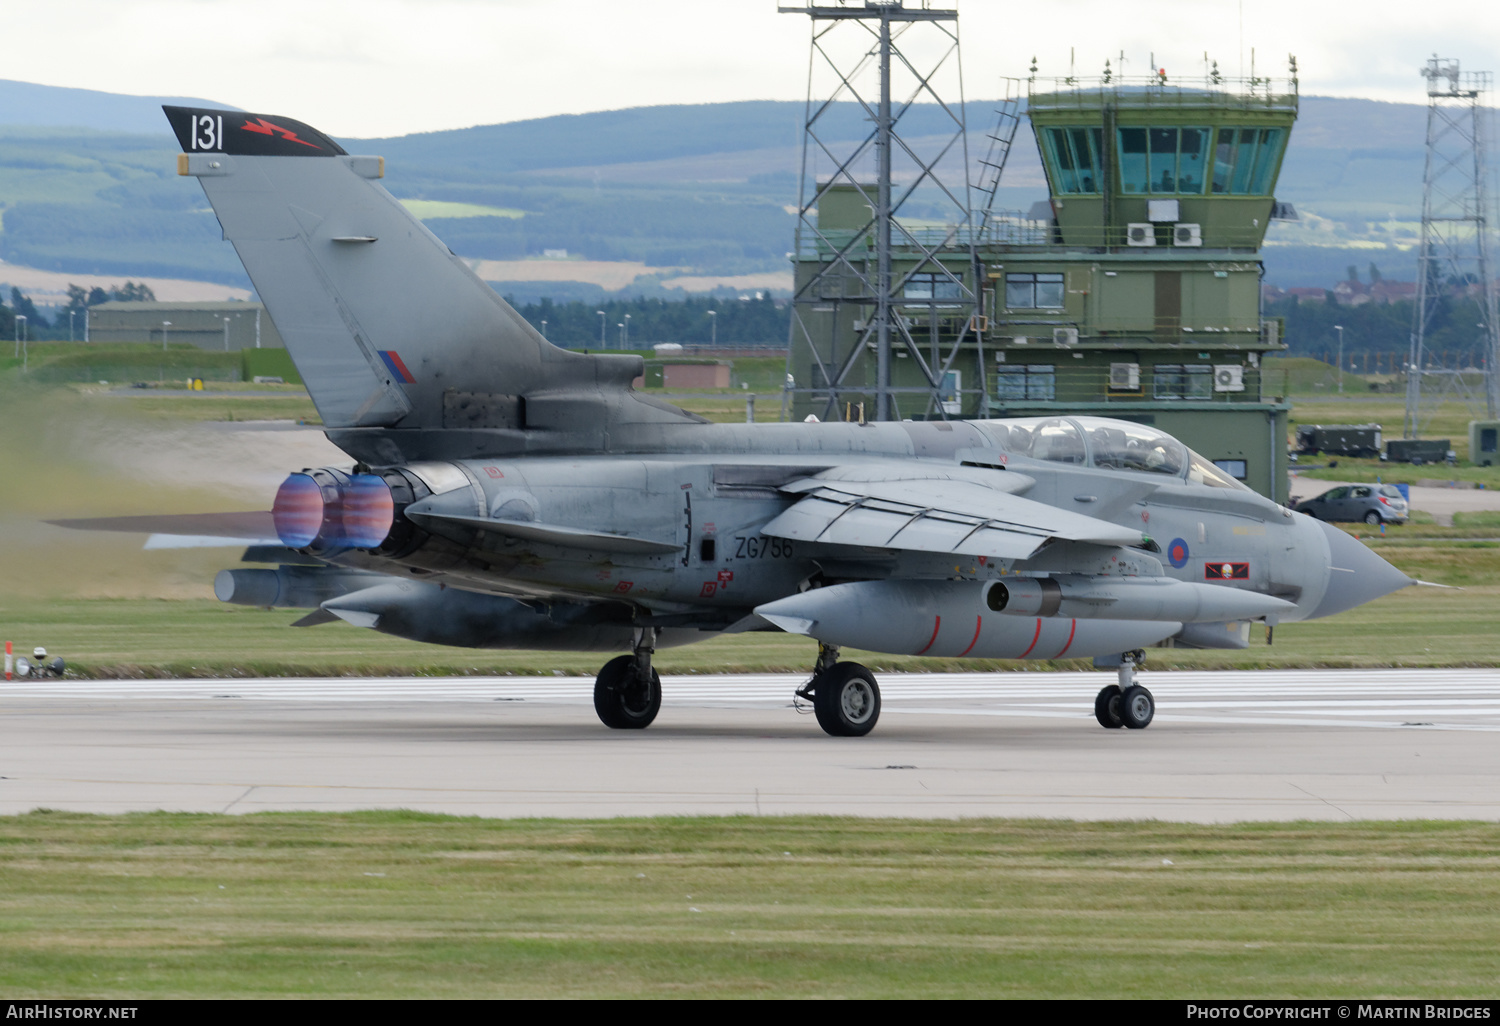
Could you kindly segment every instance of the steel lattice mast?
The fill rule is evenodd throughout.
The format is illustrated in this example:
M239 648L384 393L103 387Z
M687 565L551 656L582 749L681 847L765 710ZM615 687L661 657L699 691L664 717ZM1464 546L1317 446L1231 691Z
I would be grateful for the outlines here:
M873 396L877 421L941 412L943 383L965 340L982 345L978 337L979 284L938 259L939 253L968 252L970 269L974 264L968 157L956 10L905 6L902 0L869 0L837 6L782 6L778 11L809 16L812 29L807 103L804 126L795 259L817 261L817 271L799 278L792 306L789 373L799 346L811 354L812 380L787 385L787 395L802 394L822 403L823 417L842 415L841 398ZM914 275L932 276L953 294L948 307L963 307L968 326L943 354L935 345L924 355L907 322L894 311ZM832 190L853 189L870 214L862 230L834 232L819 226L819 205ZM900 120L918 102L935 105L946 118L940 134L924 127L922 141L902 134ZM870 128L854 144L838 142L838 103L856 102ZM850 306L870 311L852 345L839 345L826 313L837 316ZM944 228L912 228L897 217L919 189L929 221L936 207ZM899 345L925 381L914 386L892 384L892 356ZM945 185L938 164L961 160L961 183ZM957 81L958 102L952 105L939 94L938 77ZM916 400L921 409L901 410L901 397ZM874 349L873 381L863 360ZM892 270L897 249L903 270ZM830 170L820 181L819 162ZM868 177L872 154L874 182ZM897 80L903 91L892 96Z
M1461 72L1458 61L1433 56L1422 70L1429 96L1424 177L1421 242L1418 259L1417 292L1409 352L1404 437L1415 438L1422 425L1423 377L1430 350L1429 339L1441 302L1450 294L1461 301L1472 297L1484 360L1487 416L1494 418L1500 408L1500 332L1495 285L1488 261L1489 208L1485 143L1485 98L1491 86L1490 72Z

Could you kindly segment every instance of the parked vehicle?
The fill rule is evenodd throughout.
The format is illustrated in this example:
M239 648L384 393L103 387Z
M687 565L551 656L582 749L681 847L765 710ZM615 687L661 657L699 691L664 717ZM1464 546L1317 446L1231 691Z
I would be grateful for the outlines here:
M1402 524L1408 522L1408 504L1397 487L1387 484L1337 486L1318 496L1294 503L1292 508L1316 519L1338 522L1363 522L1373 525L1388 523Z
M1380 456L1383 440L1380 424L1370 423L1355 425L1302 425L1296 429L1296 452L1306 455L1321 453L1332 455L1373 458Z
M1456 460L1456 452L1450 448L1450 439L1391 439L1387 445L1387 457L1390 462L1404 462L1417 465L1447 461L1452 462Z

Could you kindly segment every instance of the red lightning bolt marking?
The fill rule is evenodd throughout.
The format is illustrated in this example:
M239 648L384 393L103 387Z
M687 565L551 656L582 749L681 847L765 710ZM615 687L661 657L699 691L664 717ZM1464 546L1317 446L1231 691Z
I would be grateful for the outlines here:
M269 122L262 118L258 118L253 122L247 122L241 126L242 130L270 136L274 133L279 133L284 140L298 143L313 148L322 149L316 144L310 143L297 137L295 133L282 127Z

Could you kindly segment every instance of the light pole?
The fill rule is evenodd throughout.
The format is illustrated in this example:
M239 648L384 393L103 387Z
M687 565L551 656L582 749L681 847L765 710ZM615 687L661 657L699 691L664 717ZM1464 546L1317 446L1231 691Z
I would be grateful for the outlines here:
M617 327L620 331L620 347L622 351L625 346L625 324L622 322L617 322Z
M1343 385L1343 375L1344 371L1343 354L1343 326L1339 325L1335 325L1334 327L1338 334L1338 357L1339 365L1338 390L1339 394L1343 394L1344 390Z
M604 310L595 311L601 320L600 339L600 345L601 349L607 349L606 330L606 315Z
M74 323L76 312L76 308L69 308L69 313L70 343L74 342L74 338L75 332L74 327Z
M622 349L628 348L629 340L629 322L632 315L624 314L624 330L622 336Z
M21 349L21 345L26 335L27 315L16 315L15 320L17 343L18 350L20 348L23 361L23 374L27 368L28 353L28 349Z
M168 330L172 322L164 320L162 323L163 331L163 351L166 352L168 347Z
M223 320L224 332L223 341L224 351L228 352L230 348L229 343L229 339L230 317L224 317Z
M547 323L548 323L546 319L542 319L540 323L541 325L541 333L544 340L547 336Z
M711 328L711 347L716 347L716 325L717 311L709 309L708 314L710 318Z
M25 315L17 315L14 320L15 340L15 356L19 358L20 354L22 328L27 319Z

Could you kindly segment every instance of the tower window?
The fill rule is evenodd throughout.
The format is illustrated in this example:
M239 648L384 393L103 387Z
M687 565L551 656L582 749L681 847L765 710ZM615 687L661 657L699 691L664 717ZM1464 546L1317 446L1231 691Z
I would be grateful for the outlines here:
M1006 308L1011 309L1062 309L1064 305L1065 290L1064 283L1065 279L1063 273L1008 273L1006 277Z
M1026 364L1005 365L997 369L994 392L996 400L1025 401L1055 401L1056 387L1055 365Z

